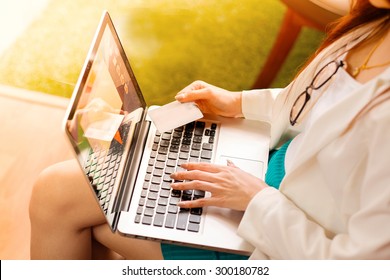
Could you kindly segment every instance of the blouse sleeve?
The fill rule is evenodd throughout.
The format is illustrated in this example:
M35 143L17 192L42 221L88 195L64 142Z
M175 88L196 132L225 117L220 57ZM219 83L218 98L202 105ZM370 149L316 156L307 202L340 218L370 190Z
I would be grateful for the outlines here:
M284 134L290 134L295 135L302 128L297 126L293 131L289 121L289 116L291 105L291 100L290 95L294 82L290 84L290 85L283 89L278 88L274 89L267 89L257 90L243 91L242 96L242 108L243 116L247 119L265 122L270 124L270 136L271 140L270 144L270 148L275 148Z
M257 90L243 91L242 96L242 111L245 118L247 119L263 121L270 123L272 118L273 107L276 99L278 95L283 89L264 89L262 90Z

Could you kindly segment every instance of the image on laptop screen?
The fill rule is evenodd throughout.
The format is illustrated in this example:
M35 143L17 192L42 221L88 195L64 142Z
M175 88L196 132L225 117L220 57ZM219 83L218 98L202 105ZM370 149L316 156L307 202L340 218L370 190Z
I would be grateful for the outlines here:
M124 136L121 129L122 124L126 119L126 115L143 106L142 100L137 93L137 89L132 82L121 54L117 47L107 24L97 49L90 57L91 67L85 81L85 85L79 89L83 92L80 93L77 107L68 123L69 130L82 155L84 150L94 149L108 149L111 144L116 145L124 145Z
M102 23L93 43L75 93L74 102L66 123L66 129L74 147L79 161L96 194L101 207L105 214L111 213L109 208L112 198L118 195L117 188L119 180L114 180L121 177L119 166L135 142L135 133L136 124L140 119L146 106L138 85L134 77L122 48L118 48L119 40L110 23L106 18Z

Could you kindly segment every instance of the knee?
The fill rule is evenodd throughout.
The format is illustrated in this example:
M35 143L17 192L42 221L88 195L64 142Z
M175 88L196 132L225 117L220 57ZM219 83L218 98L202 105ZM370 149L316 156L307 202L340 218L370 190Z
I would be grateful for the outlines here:
M39 175L34 184L29 207L30 220L33 222L39 222L47 221L53 218L57 220L61 212L65 213L66 206L71 198L70 190L66 186L66 182L69 181L69 176L71 176L66 168L66 163L59 163L44 169Z

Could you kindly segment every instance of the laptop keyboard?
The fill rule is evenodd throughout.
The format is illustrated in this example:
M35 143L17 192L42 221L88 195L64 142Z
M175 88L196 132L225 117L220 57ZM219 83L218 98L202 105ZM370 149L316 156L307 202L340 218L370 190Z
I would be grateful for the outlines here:
M122 144L115 140L112 141L108 150L107 149L91 148L84 167L87 175L91 183L99 201L99 203L105 214L107 214L109 204L112 194L118 172L118 170L122 157L124 151L124 147L130 127L130 123L123 123L118 130Z
M202 208L183 209L177 206L178 202L198 199L205 197L205 192L197 190L188 190L184 191L172 190L170 184L174 181L169 177L172 173L183 170L180 165L187 162L211 162L213 151L216 132L218 128L217 124L203 121L196 121L162 134L157 132L154 139L154 143L149 161L135 220L136 223L141 223L145 225L198 232L200 227L202 212Z

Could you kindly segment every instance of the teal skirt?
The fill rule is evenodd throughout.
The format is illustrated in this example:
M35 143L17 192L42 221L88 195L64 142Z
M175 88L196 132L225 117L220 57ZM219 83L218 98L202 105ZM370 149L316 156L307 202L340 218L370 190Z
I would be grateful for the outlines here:
M248 256L201 249L193 248L189 247L162 243L161 248L163 255L164 259L169 260L244 260L248 259ZM286 152L291 140L283 145L280 149L271 151L269 156L269 160L268 167L265 178L265 182L270 186L278 189L285 175L285 167L284 165Z

